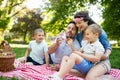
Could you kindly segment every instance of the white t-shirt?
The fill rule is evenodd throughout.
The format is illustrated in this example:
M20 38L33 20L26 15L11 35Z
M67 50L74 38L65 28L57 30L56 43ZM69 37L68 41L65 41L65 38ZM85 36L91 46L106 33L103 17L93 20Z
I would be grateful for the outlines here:
M96 42L95 42L91 44L86 40L83 40L82 43L82 48L81 48L84 54L93 55L95 54L93 53L97 53L102 54L106 51L105 50L103 46L99 41L98 39Z
M45 54L48 50L48 47L46 42L44 41L43 41L39 43L36 42L36 40L34 40L30 42L28 48L32 49L31 50L30 55L29 56L35 61L40 64L43 64L43 59L45 58Z
M66 41L65 41L63 42L62 42L55 52L51 54L51 58L54 64L55 63L61 63L63 56L69 56L72 52L71 46L70 48L68 44L66 44ZM73 43L72 43L78 51L80 48L80 46L77 40L75 39Z

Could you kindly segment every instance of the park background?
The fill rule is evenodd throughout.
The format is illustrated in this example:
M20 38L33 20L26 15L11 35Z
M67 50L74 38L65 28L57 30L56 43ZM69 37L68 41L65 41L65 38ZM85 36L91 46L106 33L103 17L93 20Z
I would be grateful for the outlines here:
M91 18L95 20L95 22L99 24L107 33L108 34L108 38L110 41L112 48L112 54L110 55L110 59L112 68L115 68L120 69L120 63L119 59L120 55L120 7L120 0L0 0L0 43L2 40L6 40L9 42L13 49L13 51L16 55L16 59L17 58L24 56L25 51L29 42L32 38L34 29L38 28L42 28L45 32L45 40L47 41L48 45L51 45L54 39L54 35L55 36L60 32L64 30L65 30L66 26L69 21L73 19L73 16L77 11L86 10L89 12Z

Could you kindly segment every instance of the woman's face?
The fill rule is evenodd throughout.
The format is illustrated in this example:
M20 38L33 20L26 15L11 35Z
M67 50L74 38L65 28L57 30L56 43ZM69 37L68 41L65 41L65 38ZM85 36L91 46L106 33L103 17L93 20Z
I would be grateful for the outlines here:
M76 24L76 26L80 29L78 30L84 31L87 26L88 26L88 22L86 20L86 22L82 19L83 20L75 18L74 20Z

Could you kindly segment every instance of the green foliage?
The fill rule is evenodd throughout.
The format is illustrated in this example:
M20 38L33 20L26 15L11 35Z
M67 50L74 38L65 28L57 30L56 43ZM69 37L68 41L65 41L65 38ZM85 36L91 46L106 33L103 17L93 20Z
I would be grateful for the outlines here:
M11 18L13 13L12 10L14 10L15 6L16 6L22 3L24 0L20 0L18 3L18 0L10 0L5 3L2 3L5 1L3 0L1 1L0 2L0 7L1 5L0 12L0 29L6 29L8 24L9 24L10 20L10 18ZM5 5L2 5L3 4Z
M21 13L22 14L18 14L16 17L17 20L16 21L13 26L14 27L10 30L11 34L12 32L14 37L16 34L17 39L18 38L22 36L24 41L26 41L26 39L28 40L29 37L30 40L32 35L33 35L33 31L37 28L41 28L40 23L41 25L42 18L40 17L40 13L38 14L37 15L35 11L31 11L27 9L25 9L22 11L24 11L23 14L21 10ZM26 13L25 15L24 13L25 11ZM28 36L28 38L27 38L26 37Z
M89 1L87 0L50 0L50 5L48 7L48 13L51 12L52 12L52 16L53 16L50 22L49 23L44 25L45 26L50 26L45 28L50 30L48 31L56 32L60 32L58 31L64 30L65 26L66 28L66 23L67 23L71 20L72 20L74 12L78 11L76 10L81 10L83 6L84 8L85 5L84 4Z
M120 40L120 33L119 35L120 31L120 28L119 30L120 26L120 3L119 5L120 1L120 0L109 0L105 2L104 3L103 5L105 8L103 12L103 16L104 20L103 25L102 23L104 30L109 34L107 35L111 38L109 39L116 40Z

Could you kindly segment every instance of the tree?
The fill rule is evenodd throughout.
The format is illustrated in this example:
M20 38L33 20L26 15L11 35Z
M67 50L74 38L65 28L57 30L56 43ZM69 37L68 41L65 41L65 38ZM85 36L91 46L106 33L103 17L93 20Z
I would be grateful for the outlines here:
M66 25L66 23L67 23L74 18L73 17L73 16L75 12L80 10L85 9L87 10L88 9L90 4L92 3L94 4L98 1L96 0L50 0L50 3L47 8L48 10L47 14L48 13L52 13L53 14L49 14L53 17L51 18L50 16L51 21L50 19L50 22L47 23L43 26L47 26L46 29L49 29L47 30L54 32L54 33L56 32L60 32L58 31L64 30L64 29Z
M19 13L21 14L17 14L19 15L15 18L17 19L15 24L14 24L12 29L9 31L14 34L14 37L16 34L16 37L20 37L23 36L23 39L26 43L26 36L28 35L30 39L32 35L34 30L37 28L41 28L40 23L41 25L42 18L40 17L41 13L36 13L36 10L28 10L27 8L25 9L24 10Z
M0 0L0 28L1 32L0 35L3 39L4 37L4 33L6 29L7 28L11 18L16 14L18 13L15 11L16 12L12 11L16 8L15 7L23 3L24 0ZM1 37L0 39L1 41Z
M102 24L104 29L108 34L108 35L111 40L115 40L119 41L120 39L120 33L119 35L120 31L119 29L120 27L120 7L119 9L120 5L119 2L120 4L120 0L110 0L108 1L102 3L104 4L102 4L105 8L103 12L103 16L104 20L103 24Z

